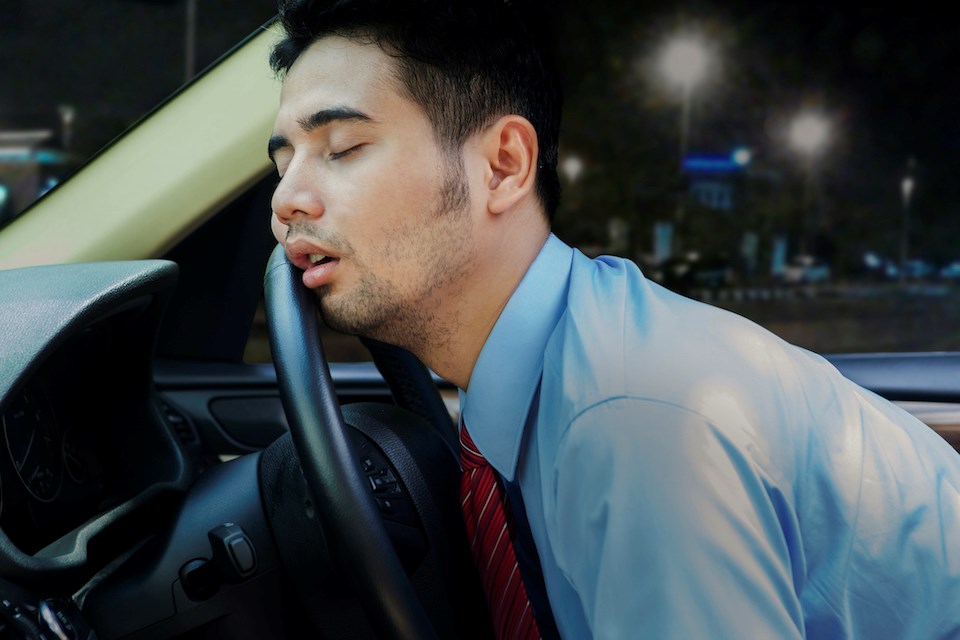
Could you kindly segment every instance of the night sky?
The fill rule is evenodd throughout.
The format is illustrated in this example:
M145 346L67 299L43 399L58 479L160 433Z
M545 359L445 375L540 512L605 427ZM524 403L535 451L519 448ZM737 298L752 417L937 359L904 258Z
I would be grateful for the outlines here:
M960 85L952 79L960 61L960 14L924 8L875 8L839 3L728 2L644 3L643 13L622 3L608 0L597 3L567 3L568 16L561 26L560 58L568 72L568 114L565 132L568 145L601 166L608 194L635 175L634 184L664 185L676 164L679 103L653 72L650 65L670 33L694 31L713 47L718 64L716 73L693 92L690 150L717 154L743 144L754 152L754 168L779 177L781 191L799 201L801 171L796 152L786 143L785 132L792 116L802 109L816 109L830 120L835 133L816 164L832 233L845 237L850 252L874 249L890 255L895 245L901 210L900 185L910 157L914 158L916 186L911 206L916 245L938 262L960 256L960 183L954 176L960 137ZM567 189L569 196L586 190L586 202L604 201L610 209L631 211L661 206L669 190L621 191L610 198L579 184Z
M953 74L960 66L960 25L955 14L911 7L880 9L842 4L747 2L628 3L617 0L565 1L558 28L558 54L568 87L562 153L579 155L586 162L582 182L566 187L564 219L574 233L590 231L579 221L593 208L647 225L670 190L677 154L678 103L652 75L649 64L669 32L696 29L715 48L719 71L693 93L690 151L719 153L742 144L753 149L755 166L782 177L783 190L795 188L797 160L783 138L786 121L803 106L817 108L832 120L835 134L818 167L834 226L841 234L876 227L875 242L890 244L890 232L899 213L899 184L910 156L916 159L917 188L914 202L918 239L938 261L947 259L960 229L960 187L953 174L960 140L960 90ZM72 104L77 111L76 149L88 154L178 87L183 75L184 1L88 0L0 0L0 129L55 125L58 104ZM201 69L274 12L271 0L197 0L197 57Z

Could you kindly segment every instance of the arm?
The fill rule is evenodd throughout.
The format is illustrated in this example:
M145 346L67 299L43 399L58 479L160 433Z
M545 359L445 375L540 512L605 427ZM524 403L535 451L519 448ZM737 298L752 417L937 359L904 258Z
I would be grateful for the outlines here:
M632 399L614 399L594 407L575 419L558 448L553 477L556 505L548 526L558 564L579 595L594 638L802 638L802 616L793 581L790 550L777 515L777 507L744 450L699 416L672 405Z

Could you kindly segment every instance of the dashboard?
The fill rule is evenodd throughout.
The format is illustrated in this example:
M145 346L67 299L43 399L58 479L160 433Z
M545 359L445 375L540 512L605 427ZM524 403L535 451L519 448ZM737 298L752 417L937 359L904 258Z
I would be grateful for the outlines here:
M164 259L42 266L0 271L0 638L123 637L158 624L168 636L219 620L231 608L260 616L263 593L279 592L283 582L258 490L259 453L208 470L186 442L168 399L155 387L153 355L163 314L177 284L178 266ZM221 574L231 548L211 547L210 532L229 527L233 539L240 535L250 551L241 586L220 588L233 574ZM236 599L251 598L251 604L236 605Z
M6 578L81 574L108 556L107 548L117 543L117 529L131 530L130 536L143 535L129 522L159 494L187 486L189 466L165 419L151 377L152 351L163 310L176 282L177 266L161 260L34 267L0 272L0 568Z
M135 417L114 410L118 393L136 393L136 389L125 389L114 364L127 359L129 326L136 320L136 310L128 310L83 328L58 349L8 400L0 420L2 431L0 454L0 528L22 552L33 555L70 530L130 498L150 480L144 477L134 484L126 481L147 452L138 446L136 435L144 430Z

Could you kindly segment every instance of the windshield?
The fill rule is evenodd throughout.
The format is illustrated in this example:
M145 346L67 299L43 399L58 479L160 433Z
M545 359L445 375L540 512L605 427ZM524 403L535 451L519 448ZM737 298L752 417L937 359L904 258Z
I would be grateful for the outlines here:
M944 75L958 65L957 22L941 12L912 7L868 8L821 4L752 2L639 3L599 0L588 3L564 3L556 24L558 58L566 86L559 165L563 196L554 231L589 255L611 253L635 259L649 278L681 293L747 315L793 343L824 353L960 349L960 219L954 215L960 196L951 161L958 141L958 87ZM0 223L14 218L91 155L272 15L276 4L267 0L107 0L95 3L13 0L0 7Z
M269 0L105 0L98 2L4 0L0 5L0 145L0 226L10 221L68 176L72 171L274 14L277 6Z

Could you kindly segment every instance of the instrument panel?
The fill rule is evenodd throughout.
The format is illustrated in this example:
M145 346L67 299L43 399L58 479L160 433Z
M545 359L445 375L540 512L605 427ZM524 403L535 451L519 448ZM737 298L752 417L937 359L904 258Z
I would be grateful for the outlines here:
M164 309L176 283L177 266L167 261L116 261L39 266L0 271L0 296L5 312L0 314L0 532L0 560L8 570L4 577L37 581L42 577L62 579L74 572L89 572L111 560L122 548L137 544L159 527L193 477L193 470L162 411L153 384L153 354Z
M97 369L105 362L103 348L109 346L110 337L101 330L87 330L65 345L6 402L0 420L0 528L24 552L35 553L64 533L102 510L109 502L109 484L103 459L110 434L103 421L97 419L97 405L104 407L111 400L96 383L100 377Z
M59 494L63 477L63 443L52 406L44 388L35 382L17 396L2 418L4 440L17 476L22 485L33 498L41 502L52 502Z

